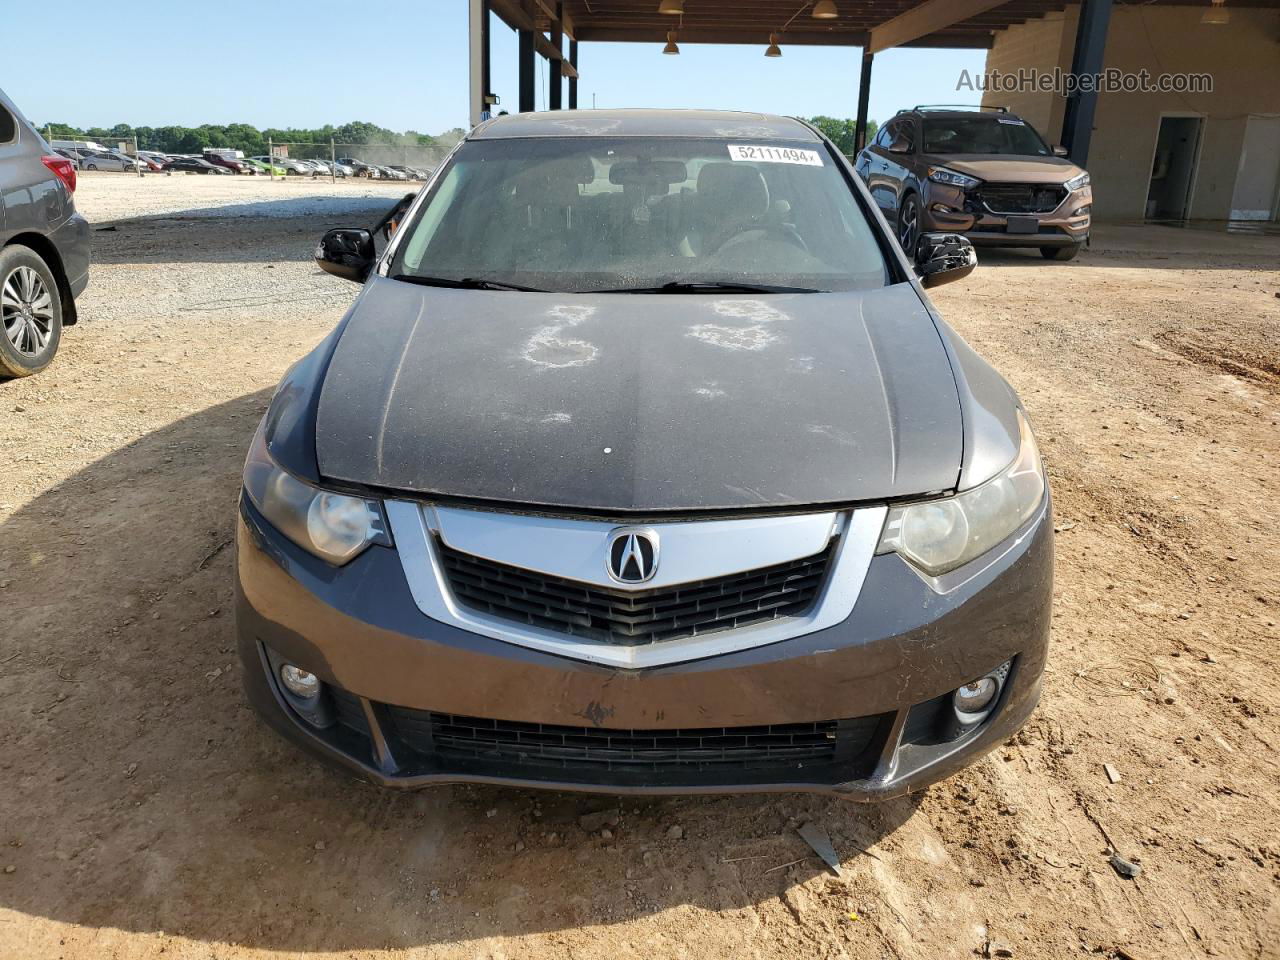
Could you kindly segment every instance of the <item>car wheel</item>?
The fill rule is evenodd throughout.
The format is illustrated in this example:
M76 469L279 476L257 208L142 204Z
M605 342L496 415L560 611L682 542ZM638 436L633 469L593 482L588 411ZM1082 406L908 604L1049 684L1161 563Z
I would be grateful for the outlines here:
M919 202L915 194L907 194L901 202L898 213L898 239L905 254L914 262L919 235L919 227L920 211Z
M1058 247L1043 247L1039 248L1042 256L1046 259L1061 261L1068 261L1073 259L1078 253L1081 248L1081 244L1071 244L1073 245Z
M97 171L97 167L96 164L90 163L86 165L85 169L91 171Z
M30 248L14 243L0 251L0 377L23 377L39 372L49 365L58 349L62 327L62 303L55 278L44 260Z

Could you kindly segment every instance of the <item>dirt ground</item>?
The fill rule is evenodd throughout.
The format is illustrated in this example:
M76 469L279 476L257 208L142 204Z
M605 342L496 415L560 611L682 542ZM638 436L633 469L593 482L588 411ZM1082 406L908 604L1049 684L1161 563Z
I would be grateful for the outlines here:
M458 787L406 795L385 793L324 769L271 734L245 706L232 644L230 542L243 450L280 374L337 321L357 289L316 271L309 252L324 227L369 222L403 187L85 176L77 203L96 224L94 278L54 365L39 377L0 386L0 958L243 958L263 956L513 958L949 958L1009 950L1014 958L1280 958L1280 527L1280 238L1151 227L1099 227L1092 249L1068 265L1017 252L986 254L973 276L935 292L942 314L1013 382L1031 411L1049 467L1058 515L1055 631L1043 702L1024 732L971 769L917 796L871 807L801 796L624 801L611 837L582 830L578 817L614 803L569 795ZM811 857L793 827L806 818L826 826L844 862L839 878ZM1143 869L1127 880L1108 865L1111 847Z

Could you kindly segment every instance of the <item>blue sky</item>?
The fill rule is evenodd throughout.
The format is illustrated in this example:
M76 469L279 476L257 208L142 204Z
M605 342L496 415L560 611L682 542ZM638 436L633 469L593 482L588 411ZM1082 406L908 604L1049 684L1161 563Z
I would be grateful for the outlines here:
M58 18L75 28L59 31L56 43L5 43L0 84L34 122L60 121L84 127L123 123L150 125L246 122L259 127L314 126L360 119L394 129L434 133L467 123L467 5L465 0L434 0L391 4L325 0L284 3L267 0L226 0L213 4L166 3L116 4L95 0L63 0ZM785 47L781 59L764 58L764 39L754 47L683 44L681 56L663 56L659 44L581 44L579 106L597 105L753 109L784 114L850 116L855 115L860 49ZM954 90L961 70L981 71L986 52L902 49L876 56L869 115L882 120L900 107L920 102L977 102L978 95ZM516 36L495 18L492 34L493 83L506 108L516 109ZM48 37L49 5L16 2L6 8L3 31L10 37ZM545 106L545 70L541 70L537 106Z

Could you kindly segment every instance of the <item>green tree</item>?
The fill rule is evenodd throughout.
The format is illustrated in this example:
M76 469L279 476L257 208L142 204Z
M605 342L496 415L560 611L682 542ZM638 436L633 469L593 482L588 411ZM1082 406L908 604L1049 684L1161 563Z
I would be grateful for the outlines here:
M856 147L856 121L852 119L840 119L819 115L808 120L833 142L841 152L847 155L854 154ZM878 129L878 122L874 120L869 120L867 126L867 143L871 141Z

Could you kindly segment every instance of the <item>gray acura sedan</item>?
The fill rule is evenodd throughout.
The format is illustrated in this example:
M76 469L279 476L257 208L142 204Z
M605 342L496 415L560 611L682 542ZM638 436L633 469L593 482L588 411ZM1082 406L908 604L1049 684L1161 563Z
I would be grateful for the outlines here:
M321 268L365 286L338 328L286 374L254 439L245 466L237 539L237 616L248 698L276 730L365 779L393 787L464 781L624 793L810 789L869 801L919 789L979 758L1023 724L1038 700L1050 626L1052 525L1046 477L1027 417L1011 387L938 317L924 289L969 273L977 261L964 238L934 233L905 255L844 156L800 120L752 114L670 111L587 111L504 116L475 127L403 214L381 253L367 229L330 230L315 252Z

